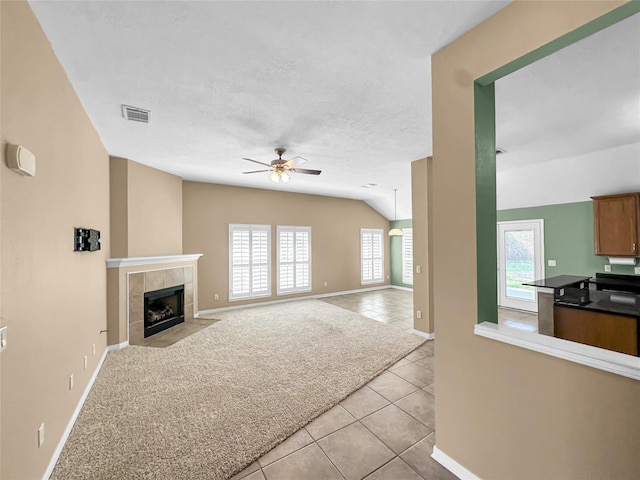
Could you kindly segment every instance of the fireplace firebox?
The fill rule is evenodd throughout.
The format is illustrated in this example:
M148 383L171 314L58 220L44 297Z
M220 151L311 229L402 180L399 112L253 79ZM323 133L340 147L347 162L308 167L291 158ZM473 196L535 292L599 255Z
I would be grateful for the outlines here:
M144 339L169 328L173 326L184 322L184 285L180 285L144 293Z

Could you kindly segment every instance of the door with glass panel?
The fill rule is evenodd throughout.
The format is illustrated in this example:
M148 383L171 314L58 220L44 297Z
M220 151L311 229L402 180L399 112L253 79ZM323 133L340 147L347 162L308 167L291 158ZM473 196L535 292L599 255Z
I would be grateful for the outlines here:
M499 305L503 307L512 308L534 312L538 311L536 291L534 287L521 284L544 278L543 220L526 220L528 221L498 222L498 269Z

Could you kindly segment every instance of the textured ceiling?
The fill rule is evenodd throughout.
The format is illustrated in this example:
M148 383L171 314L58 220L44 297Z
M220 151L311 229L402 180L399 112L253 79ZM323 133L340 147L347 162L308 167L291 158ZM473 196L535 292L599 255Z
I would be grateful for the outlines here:
M397 218L411 218L410 162L431 154L430 55L506 5L507 1L458 1L420 2L260 2L30 1L34 11L110 155L128 158L191 180L363 199L391 220L394 216L393 188L398 188ZM562 137L576 119L567 118L561 128L546 129L549 112L542 109L536 93L549 90L544 70L523 75L523 84L506 82L499 94L499 145L510 151L503 161L528 162L541 159L535 140ZM240 159L244 156L265 162L275 159L274 147L288 148L284 158L299 155L309 159L303 167L323 170L320 176L295 175L287 185L272 184L266 174L241 175L257 166ZM121 103L151 110L151 126L123 120ZM574 94L583 90L572 82L554 86L557 101L565 99L561 87ZM579 100L560 102L563 112L571 112ZM628 53L627 49L601 55L605 58ZM544 114L544 123L529 113L532 109ZM638 120L637 108L630 108L629 120ZM549 63L548 71L566 63L562 60ZM608 87L599 102L608 105ZM361 188L366 183L378 184L376 188ZM576 110L582 119L586 110ZM558 80L568 82L562 73Z
M505 169L602 150L632 143L640 143L640 15L637 14L559 51L496 82L496 145L506 150L507 154L498 156L498 169Z

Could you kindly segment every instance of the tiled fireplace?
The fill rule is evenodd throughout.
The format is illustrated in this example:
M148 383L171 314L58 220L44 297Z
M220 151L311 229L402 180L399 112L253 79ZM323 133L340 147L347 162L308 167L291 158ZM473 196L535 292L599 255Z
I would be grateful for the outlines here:
M143 257L124 259L111 259L107 261L108 271L108 345L127 344L144 345L153 335L182 322L189 322L193 320L197 305L196 298L197 261L201 254L158 257Z

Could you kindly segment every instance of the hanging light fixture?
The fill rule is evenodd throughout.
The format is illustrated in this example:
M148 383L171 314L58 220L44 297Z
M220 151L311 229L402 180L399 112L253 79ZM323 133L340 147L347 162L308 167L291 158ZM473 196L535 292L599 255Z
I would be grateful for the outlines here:
M397 228L394 228L389 231L388 235L391 236L403 236L403 234L402 230ZM397 189L394 189L394 221L398 220L397 219Z

